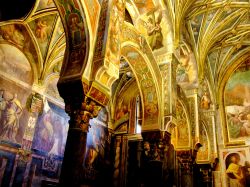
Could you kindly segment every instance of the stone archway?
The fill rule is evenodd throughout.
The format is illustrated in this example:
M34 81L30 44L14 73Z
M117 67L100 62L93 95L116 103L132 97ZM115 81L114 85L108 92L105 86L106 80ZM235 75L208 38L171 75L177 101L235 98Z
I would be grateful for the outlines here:
M99 106L97 109L96 103L88 98L87 99L82 79L82 75L87 65L89 54L89 48L90 44L89 37L89 28L87 24L85 12L82 7L82 1L76 0L62 1L56 0L55 3L59 11L65 31L66 41L66 49L63 63L58 84L57 84L59 92L65 103L65 110L70 117L68 134L60 177L60 186L81 186L83 170L82 166L86 150L86 140L89 124L89 119L98 114Z
M143 115L142 130L146 130L161 129L161 118L163 109L161 96L162 86L161 73L148 44L144 38L128 23L124 23L123 28L124 32L123 32L121 48L121 55L126 59L130 66L136 78L136 79L142 99Z

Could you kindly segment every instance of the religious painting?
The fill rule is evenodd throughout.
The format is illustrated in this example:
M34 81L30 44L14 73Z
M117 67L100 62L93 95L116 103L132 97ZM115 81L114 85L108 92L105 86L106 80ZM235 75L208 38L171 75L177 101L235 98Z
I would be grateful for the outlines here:
M110 11L110 17L109 26L108 37L106 45L106 52L105 56L107 60L105 60L105 65L111 69L112 66L112 70L114 73L118 75L118 71L120 62L120 55L121 39L122 33L123 23L125 16L125 4L124 0L114 0L116 1L112 1L112 7Z
M57 16L56 14L51 14L53 15L49 15L42 17L38 18L33 21L29 23L29 25L35 36L38 42L38 44L40 48L40 50L44 59L46 54L49 42L51 39L52 32L55 25L55 21Z
M210 149L209 138L207 132L206 126L205 126L204 122L202 122L199 129L200 133L200 142L202 145L202 147L200 147L198 152L197 155L197 162L209 162L209 147Z
M159 49L163 47L163 37L161 25L160 26L162 19L162 14L161 10L157 15L155 10L148 13L147 24L147 39L150 46L152 50Z
M160 8L162 7L156 6L158 7L151 8L147 13L143 14L140 15L136 22L136 29L140 31L140 34L144 36L148 43L153 52L155 50L160 50L164 49L167 54L167 61L171 60L172 55L173 51L173 32L171 26L171 21L169 17L165 11ZM143 42L145 45L145 43L142 39L140 42L143 46ZM141 49L145 52L144 48Z
M9 25L4 25L0 27L0 41L3 40L4 40L12 44L22 51L27 57L31 63L37 63L38 60L37 53L31 38L27 30L23 25L17 24L7 24Z
M199 88L200 88L198 92L198 93L200 100L200 109L204 110L208 110L211 109L213 102L212 104L211 96L208 85L207 81L203 81L205 82L201 83Z
M63 109L59 107L51 102L47 101L49 102L45 102L44 110L42 114L38 117L35 129L35 134L34 136L32 148L48 154L63 156L67 137L68 127L68 122L69 118Z
M117 121L121 119L127 117L128 119L128 110L131 106L131 104L130 104L134 97L139 94L139 90L136 81L132 81L125 91L121 92L120 93L117 98L115 108L114 119Z
M125 100L122 98L118 100L118 102L115 114L115 120L118 120L125 116L127 114L128 114L129 101Z
M40 0L36 11L43 10L43 9L55 7L55 5L53 1L54 0Z
M25 44L25 37L23 32L22 32L24 28L22 25L12 24L8 25L3 25L0 30L0 32L2 39L6 40L11 43L18 47L19 48L23 48Z
M79 76L85 67L87 58L85 58L87 53L88 53L88 35L89 35L85 20L85 17L83 18L80 11L80 7L77 1L60 1L60 8L66 20L67 27L68 31L69 45L70 50L69 59L64 65L61 73L61 77L65 79L70 79L74 77Z
M30 64L24 53L18 49L18 48L8 44L0 44L0 74L2 74L4 76L9 77L9 75L12 75L12 78L15 78L16 80L24 82L30 85L34 84L33 83L33 72L31 68Z
M244 64L234 71L234 72L230 77L227 82L224 93L224 97L225 109L227 125L229 140L232 141L245 140L250 138L250 69L249 71L250 65L248 64Z
M0 79L0 140L8 141L8 142L21 144L25 129L27 125L29 114L25 106L26 105L27 95L29 95L31 91L31 90L27 88L25 89L22 85L18 85L2 77Z
M84 184L91 184L94 186L99 186L101 183L104 187L107 182L107 180L111 179L112 175L112 165L110 161L110 147L111 139L110 135L108 131L107 125L107 123L105 127L98 119L94 118L95 119L90 120L91 129L90 127L87 136L87 140L86 153L84 161L84 180L87 182Z
M83 41L85 36L83 35L84 31L84 27L83 23L79 14L75 13L70 13L68 16L68 21L70 34L71 42L71 47L75 48L80 47Z
M197 87L198 85L198 78L197 63L194 55L189 46L185 45L184 45L180 47L178 57L177 56L179 63L177 67L176 78L177 83L184 89L192 89Z
M250 177L249 173L250 167L250 165L249 152L245 150L247 149L242 148L238 148L232 151L228 151L222 152L223 162L224 160L223 168L226 176L226 180L224 181L228 187L244 187L249 186L249 181L248 181L245 179Z

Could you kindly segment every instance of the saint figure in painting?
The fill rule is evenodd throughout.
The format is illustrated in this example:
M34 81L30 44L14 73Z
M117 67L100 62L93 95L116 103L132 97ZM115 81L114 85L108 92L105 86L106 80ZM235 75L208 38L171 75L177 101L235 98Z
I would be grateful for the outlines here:
M244 176L242 167L239 163L240 160L239 155L234 154L232 155L231 155L230 159L229 163L230 162L226 170L226 173L229 178L229 183L230 187L243 187L245 186L244 181Z
M201 99L201 108L206 110L210 109L211 100L210 99L207 92L204 92L204 94Z
M152 50L161 48L162 46L163 48L163 37L160 24L162 19L162 13L161 11L156 19L156 17L154 12L152 12L152 13L148 20L148 32L147 30L148 36L148 41L150 46Z
M83 29L83 27L78 14L76 13L71 13L69 16L68 20L70 32L71 34L72 43L73 47L76 47L80 45L82 41Z
M19 127L19 118L23 110L20 102L17 98L17 94L15 94L13 98L10 100L6 101L6 105L2 113L2 128L0 132L0 137L7 140L14 142L16 142L15 138Z

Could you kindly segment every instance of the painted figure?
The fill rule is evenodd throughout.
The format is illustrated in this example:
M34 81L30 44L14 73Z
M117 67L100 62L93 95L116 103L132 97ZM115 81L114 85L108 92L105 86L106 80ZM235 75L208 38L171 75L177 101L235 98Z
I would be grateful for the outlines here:
M71 33L72 43L73 47L76 47L80 45L82 41L82 38L84 30L81 22L80 21L79 15L76 13L71 13L69 16L68 20L70 32Z
M163 37L160 24L162 19L162 15L161 11L156 19L156 17L154 11L149 18L148 21L148 32L147 30L148 37L148 41L150 46L152 50L161 48L162 46L163 48Z
M4 39L8 41L17 45L18 47L23 48L25 39L24 35L20 32L19 27L15 25L5 25L0 28L0 33Z
M211 100L210 99L207 92L205 90L204 94L201 99L201 108L206 110L210 109Z
M48 31L48 26L46 20L43 20L39 19L36 25L36 28L35 33L37 38L41 39L42 42L46 41L47 37L48 39L47 29Z
M244 176L243 172L242 167L243 166L239 165L240 158L235 155L231 155L230 159L230 163L227 168L226 171L227 176L228 174L230 187L244 187Z
M180 51L181 49L180 53L181 53L179 58L180 64L178 64L177 68L177 72L176 79L178 84L184 88L192 88L197 86L198 77L197 70L196 62L194 56L194 55L189 49L185 49L185 50L181 48Z
M240 115L236 113L237 114L228 114L228 123L230 135L233 138L237 138L244 135L245 131L242 125L241 115Z
M121 99L118 104L118 107L116 111L116 118L114 119L118 120L127 114L128 111L127 106L128 105L123 104L123 99Z
M3 111L2 116L3 123L2 124L2 128L0 132L0 137L4 139L9 140L13 142L17 142L15 138L19 127L19 118L21 114L23 109L20 102L17 97L17 94L15 94L13 98L11 100L7 101L6 100L6 105Z
M250 136L250 113L249 115L248 113L247 118L246 120L242 120L240 119L243 124L241 130L241 136Z

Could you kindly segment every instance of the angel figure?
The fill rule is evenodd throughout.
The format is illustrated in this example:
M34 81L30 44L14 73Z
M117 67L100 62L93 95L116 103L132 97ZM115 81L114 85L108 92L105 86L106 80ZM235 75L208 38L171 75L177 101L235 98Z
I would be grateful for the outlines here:
M162 12L159 13L157 17L156 18L155 11L157 10L154 10L148 13L149 16L147 24L148 30L147 28L148 40L149 44L152 50L158 49L162 47L163 47L163 37L160 24L162 19Z
M43 20L39 19L36 24L36 26L35 33L37 38L41 39L42 42L46 41L46 40L48 37L48 32L47 34L48 30L48 25L46 20Z

